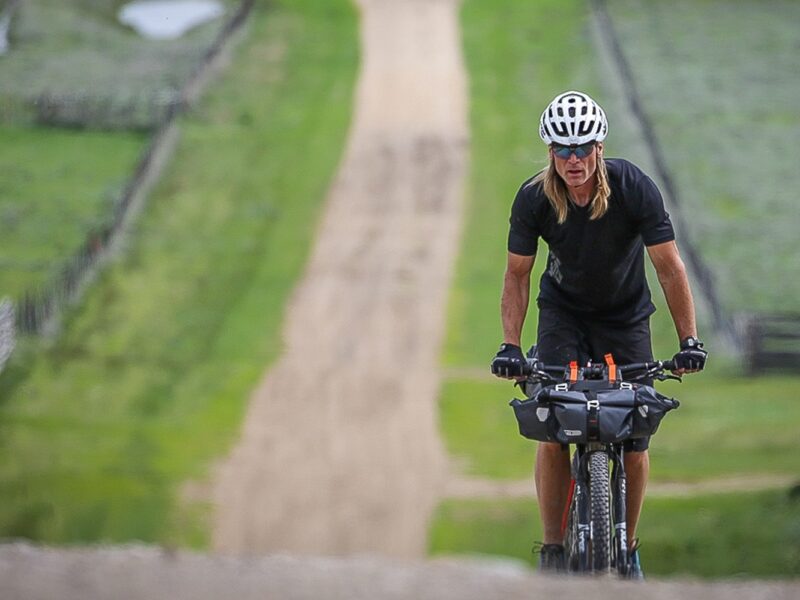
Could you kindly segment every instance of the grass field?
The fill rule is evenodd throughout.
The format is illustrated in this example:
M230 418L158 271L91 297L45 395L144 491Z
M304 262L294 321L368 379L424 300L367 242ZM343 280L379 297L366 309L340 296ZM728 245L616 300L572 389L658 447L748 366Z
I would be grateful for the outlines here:
M88 232L104 224L131 173L146 142L145 136L138 133L114 133L49 129L6 125L0 127L0 277L0 297L7 295L18 298L25 292L45 284L61 266L64 258L70 256L83 244Z
M86 131L101 123L92 123L91 96L100 98L97 110L104 113L103 122L118 120L119 128L153 126L166 105L152 102L158 94L178 92L225 22L224 18L200 27L178 40L148 41L117 21L116 13L126 0L68 0L56 3L40 0L27 0L16 10L10 34L11 47L0 63L0 205L0 294L16 298L47 283L63 266L63 259L74 254L91 230L105 224L148 139L145 133L129 131ZM56 129L32 125L34 99L43 93L89 107L81 128ZM237 2L224 0L229 14ZM127 106L139 106L130 115ZM159 113L148 113L157 105Z
M676 499L651 498L646 501L640 527L643 543L640 553L645 574L650 577L700 576L705 578L740 577L796 578L800 572L800 495L795 491L778 490L730 495L715 495ZM450 501L440 505L429 539L430 552L435 555L460 554L487 554L509 556L535 565L539 558L531 552L535 540L542 540L536 503L524 500Z
M785 276L800 264L800 250L796 242L800 219L797 215L794 191L800 183L790 140L800 137L800 112L796 109L800 85L795 64L800 37L800 3L790 0L775 0L766 11L763 1L681 0L669 4L639 0L611 0L607 2L647 111L653 121L671 171L679 188L680 201L688 217L689 233L714 272L723 305L729 311L800 311L800 280Z
M322 4L308 0L285 0L257 5L249 27L249 36L234 64L192 113L181 119L182 137L175 159L128 238L126 251L91 288L81 307L67 316L62 334L55 343L39 342L16 353L0 382L0 534L58 543L132 540L202 546L206 538L202 508L181 506L178 486L189 478L203 478L210 461L227 451L240 423L248 394L267 364L280 353L279 329L286 299L303 264L314 232L317 213L339 158L350 114L352 89L358 59L355 13L346 0Z
M539 113L557 92L577 88L593 93L606 108L610 123L607 155L628 157L648 169L641 143L628 123L620 90L610 90L590 35L586 2L531 2L508 0L495 5L466 0L462 14L465 49L471 77L473 154L466 230L452 297L447 345L442 359L448 368L441 395L441 427L448 450L469 475L506 479L531 477L535 443L520 438L508 400L516 394L510 383L492 380L488 366L502 335L499 313L509 209L519 183L545 165L545 153L537 134ZM788 376L745 379L737 366L718 349L700 306L700 330L711 351L710 368L701 375L687 377L684 384L665 383L661 390L682 400L681 409L665 418L651 450L652 478L657 481L696 481L711 477L769 473L800 474L800 461L794 448L800 417L795 397L800 385L800 378ZM536 508L507 502L444 502L431 533L432 551L497 553L526 558L535 535ZM694 510L690 501L663 499L648 504L653 525L641 524L646 547L708 549L708 530L676 519L655 532L658 516ZM707 576L731 575L741 571L740 538L721 537L720 547L736 543L737 547L706 560L704 551L666 560L669 551L644 552L649 571L662 574L684 572ZM769 540L755 536L749 550L765 562L750 573L764 575L797 573L797 557L775 559L775 532L797 528L796 504L770 515L773 535ZM637 10L624 11L625 2L613 2L613 10L627 13L629 34L644 48L651 38L667 43L658 18L672 21L662 29L676 32L684 23L671 11L635 2ZM661 72L683 68L714 70L715 47L692 52L692 58L665 65L656 48L636 53L637 71L647 71L653 84ZM676 351L675 331L652 273L654 299L659 309L652 321L655 355L665 359ZM706 138L688 136L682 121L680 133L664 134L664 147L671 157L715 159L718 153L706 151ZM700 205L694 206L689 219L720 246L739 246L739 239ZM748 515L750 497L735 495L720 500L722 515ZM682 103L675 101L669 114L655 113L661 132L683 118ZM534 343L536 311L532 301L522 342L527 345ZM737 161L746 161L753 154L746 146L730 142L724 152L740 152ZM782 34L777 42L765 40L755 60L769 61L772 45L788 38ZM715 3L700 2L691 11L707 11L707 16L724 13ZM706 178L692 180L697 197L703 197ZM772 167L779 171L790 167L771 154ZM691 148L676 143L679 134L694 141ZM733 160L730 165L739 165L738 179L753 173ZM736 535L745 536L754 525L740 525ZM794 281L775 287L790 294ZM757 211L748 213L754 232L762 226L753 222ZM724 234L711 233L713 223L720 223ZM669 94L678 94L680 87L671 80ZM730 95L727 106L736 111L735 95ZM538 260L534 289L544 260ZM781 279L777 271L767 271L770 279ZM752 282L765 282L751 273ZM734 12L747 21L741 8ZM757 3L745 3L757 12Z

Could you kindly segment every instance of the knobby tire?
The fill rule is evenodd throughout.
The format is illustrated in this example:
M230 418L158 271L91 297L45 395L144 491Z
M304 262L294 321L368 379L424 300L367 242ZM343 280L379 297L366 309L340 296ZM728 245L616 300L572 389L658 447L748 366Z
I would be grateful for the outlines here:
M609 460L608 455L603 452L592 452L589 459L590 518L592 569L595 573L601 573L608 572L611 564L611 545L612 537L610 495Z

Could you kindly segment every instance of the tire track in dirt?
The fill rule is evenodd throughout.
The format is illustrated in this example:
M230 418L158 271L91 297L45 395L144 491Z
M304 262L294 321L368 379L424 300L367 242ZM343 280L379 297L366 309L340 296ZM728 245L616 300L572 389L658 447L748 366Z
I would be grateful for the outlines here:
M456 0L360 0L362 60L354 118L343 163L330 192L310 262L290 304L285 332L285 353L253 394L239 443L217 472L212 496L216 507L212 546L219 552L321 554L377 553L395 557L424 557L429 517L441 493L448 465L438 432L436 401L440 379L438 366L447 294L460 231L462 190L467 158L466 76L461 55Z

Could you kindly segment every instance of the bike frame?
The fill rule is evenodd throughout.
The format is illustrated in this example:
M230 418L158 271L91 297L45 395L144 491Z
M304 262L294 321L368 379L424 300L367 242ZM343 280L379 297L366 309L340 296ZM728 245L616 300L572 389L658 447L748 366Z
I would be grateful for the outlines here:
M567 556L567 571L586 573L615 572L624 578L630 574L630 554L627 542L627 479L625 470L623 443L591 443L576 444L571 463L571 480L568 498L562 521L562 537ZM591 379L606 381L616 378L616 365L612 378L607 374L612 365L594 364L590 363L582 368L576 368L574 363L568 366L549 366L540 364L535 358L535 348L531 348L527 365L529 378L524 387L527 396L531 398L541 385L562 382L568 378L573 382L587 373ZM600 487L608 492L608 507L603 528L609 530L602 535L609 541L607 563L602 569L596 569L596 562L605 563L605 559L595 561L592 552L592 502L601 502L592 498L590 471L591 456L603 454L606 461L602 474L607 480ZM657 379L680 378L663 374L664 370L673 370L675 365L672 361L654 361L619 366L619 373L641 371L639 378L653 377Z

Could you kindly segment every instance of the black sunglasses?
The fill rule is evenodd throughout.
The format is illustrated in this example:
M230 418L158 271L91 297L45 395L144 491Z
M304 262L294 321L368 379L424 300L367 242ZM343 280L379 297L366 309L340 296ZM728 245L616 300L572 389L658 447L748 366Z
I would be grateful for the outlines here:
M573 152L577 158L581 159L590 155L593 151L596 144L595 140L584 144L567 146L555 143L551 143L551 148L556 156L562 159L568 159Z

